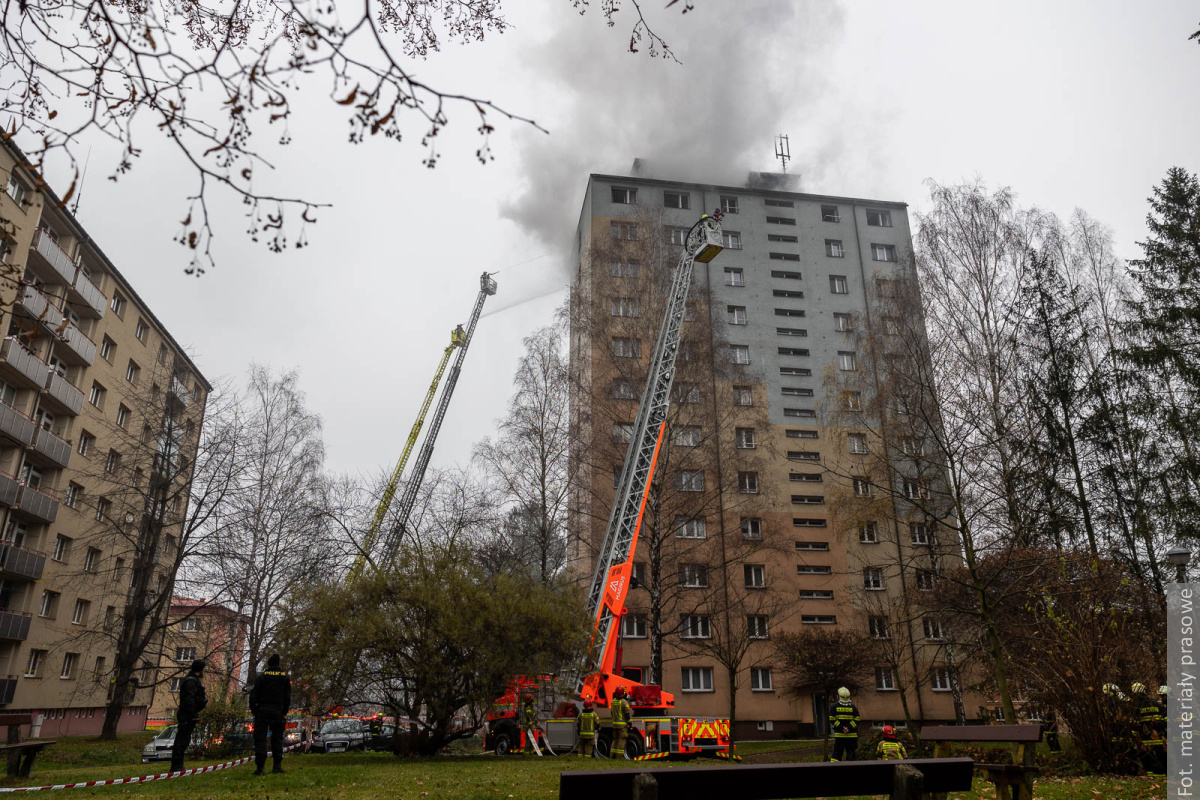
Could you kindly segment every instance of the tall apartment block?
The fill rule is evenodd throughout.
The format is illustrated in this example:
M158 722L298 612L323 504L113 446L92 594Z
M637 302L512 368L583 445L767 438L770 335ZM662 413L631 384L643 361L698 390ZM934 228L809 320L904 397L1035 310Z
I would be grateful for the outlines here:
M578 264L572 294L572 534L571 571L581 580L590 579L613 499L615 486L661 320L666 288L688 230L701 214L722 208L725 250L709 264L696 264L674 388L670 434L658 457L658 492L650 497L635 558L639 588L631 591L623 624L623 666L629 677L663 685L684 713L726 715L731 691L737 691L737 736L751 737L822 733L826 724L828 691L785 674L775 647L781 634L815 630L852 632L873 643L859 676L846 678L865 720L903 722L902 690L912 719L954 720L953 655L945 651L936 619L902 611L930 583L932 572L920 566L930 544L923 523L884 525L851 510L851 501L869 488L849 476L870 438L827 409L844 401L835 383L839 374L871 368L857 351L853 330L878 308L877 286L893 273L911 246L905 203L799 193L791 176L752 173L744 186L720 186L649 177L639 161L630 175L590 175L575 239ZM660 630L662 660L655 672L649 643ZM979 699L963 701L973 717ZM910 513L893 501L895 517Z
M138 293L14 147L0 148L0 170L7 188L0 198L0 217L4 222L0 255L0 325L6 334L0 347L0 650L0 706L7 712L32 712L43 736L99 733L107 698L111 696L118 634L126 617L169 605L186 491L210 385ZM128 691L119 730L143 730L158 673L158 652L151 646Z

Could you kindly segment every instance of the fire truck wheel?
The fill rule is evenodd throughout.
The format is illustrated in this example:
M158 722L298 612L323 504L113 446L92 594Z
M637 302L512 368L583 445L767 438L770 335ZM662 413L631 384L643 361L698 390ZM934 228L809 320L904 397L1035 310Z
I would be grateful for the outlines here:
M512 742L507 733L500 733L495 735L493 749L495 754L499 756L504 756L510 754L512 747Z
M645 753L644 743L641 737L631 732L626 744L625 755L626 759L635 759Z

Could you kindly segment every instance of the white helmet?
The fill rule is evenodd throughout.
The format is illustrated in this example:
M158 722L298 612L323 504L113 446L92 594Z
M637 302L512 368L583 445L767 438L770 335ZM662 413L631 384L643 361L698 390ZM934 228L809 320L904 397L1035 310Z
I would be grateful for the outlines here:
M1169 695L1169 687L1166 685L1160 685L1157 694L1162 695Z
M1146 692L1146 686L1140 682L1136 682L1131 685L1131 691L1135 694L1142 694Z
M845 687L838 688L838 695L840 699L845 700L849 699L850 695L849 689Z
M1115 695L1120 693L1117 685L1113 683L1106 683L1102 688L1103 694L1108 695Z

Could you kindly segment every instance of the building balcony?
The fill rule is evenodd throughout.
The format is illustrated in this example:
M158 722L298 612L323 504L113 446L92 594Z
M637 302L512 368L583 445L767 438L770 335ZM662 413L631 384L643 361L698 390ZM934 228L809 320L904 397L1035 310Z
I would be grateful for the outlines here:
M50 494L27 484L21 484L21 491L14 509L22 513L38 523L49 524L55 521L59 506L59 500Z
M76 274L74 282L69 288L68 299L82 316L87 316L97 318L103 318L108 302L107 298L99 289L80 269Z
M64 440L45 428L38 427L36 431L36 437L33 441L33 451L57 468L67 468L71 457L71 446Z
M49 331L56 331L63 323L63 314L59 309L52 305L46 295L33 286L25 285L15 307L25 315L35 320Z
M0 705L7 705L12 703L14 698L18 680L16 676L8 676L5 678L0 679Z
M28 265L37 276L49 284L65 284L69 286L74 283L77 268L75 263L59 245L43 229L39 229L35 236L33 249Z
M23 641L27 638L31 621L31 615L27 613L0 609L0 640Z
M0 345L0 378L25 388L42 389L45 385L48 365L21 344L15 337L9 336Z
M0 574L7 579L40 580L43 574L46 558L44 554L23 548L7 542L0 542Z
M41 403L55 413L76 416L82 411L84 397L83 392L54 370L49 370L45 386L46 394L41 398Z
M169 389L170 393L174 396L181 406L185 408L190 404L191 398L190 393L182 383L176 377L172 376Z
M65 360L78 364L83 364L89 366L93 364L96 353L96 344L73 324L68 323L61 336L61 340L66 346L63 353Z
M34 421L19 411L4 403L0 402L0 434L9 438L19 445L24 446L30 443L36 426Z
M16 503L20 485L14 477L0 471L0 504L13 507Z

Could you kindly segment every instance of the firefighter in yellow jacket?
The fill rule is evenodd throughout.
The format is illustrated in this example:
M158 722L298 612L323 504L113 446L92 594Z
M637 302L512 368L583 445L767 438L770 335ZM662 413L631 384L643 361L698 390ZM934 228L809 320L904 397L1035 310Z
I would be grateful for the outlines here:
M885 725L882 730L882 738L878 744L876 750L876 758L882 760L902 760L907 758L907 754L903 745L897 741L894 728L889 725Z
M516 751L522 754L526 745L533 748L536 741L536 735L538 716L538 708L536 698L532 693L527 692L523 696L519 714L521 728L524 734L522 746Z
M593 757L596 731L598 727L597 718L591 701L584 701L582 712L578 718L580 745L579 756L584 757Z
M835 740L831 762L855 761L858 741L857 727L860 719L858 709L850 700L850 690L842 686L838 691L838 701L829 708L829 724Z
M624 687L617 687L610 707L613 730L613 736L610 758L620 758L624 757L628 733L628 728L632 715L631 705L626 698L626 692Z

